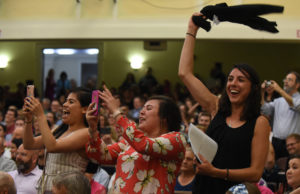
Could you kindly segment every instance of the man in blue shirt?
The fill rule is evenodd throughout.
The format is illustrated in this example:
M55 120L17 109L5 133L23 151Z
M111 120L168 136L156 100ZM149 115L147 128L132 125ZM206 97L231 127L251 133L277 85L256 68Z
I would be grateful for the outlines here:
M268 85L266 80L262 85L262 95L267 87L271 87L282 96L268 103L265 103L262 96L262 114L264 114L270 118L273 117L273 132L272 143L274 147L275 151L275 155L276 159L283 157L288 156L288 153L286 149L286 144L285 140L287 136L293 133L300 134L300 95L298 91L300 87L300 76L297 72L293 71L288 73L283 81L285 86L282 89L275 81L271 80Z

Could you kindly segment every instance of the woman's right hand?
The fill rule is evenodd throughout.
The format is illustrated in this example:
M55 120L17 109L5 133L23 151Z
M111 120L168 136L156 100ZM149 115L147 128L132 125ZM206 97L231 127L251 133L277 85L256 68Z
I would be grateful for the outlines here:
M192 19L193 16L202 16L204 18L206 17L202 14L198 12L196 13L194 13L190 18L188 24L188 28L187 32L196 35L197 32L199 28L199 26L195 25L195 24Z
M95 132L97 132L97 128L98 118L97 114L96 117L94 114L96 110L95 105L94 107L95 103L91 103L88 107L86 114L86 118L89 126L89 131L92 135Z
M118 110L119 110L119 101L115 98L114 97L106 86L105 85L103 86L104 90L102 91L100 91L100 95L99 96L102 101L103 99L103 101L102 105L106 108L112 113L113 113Z

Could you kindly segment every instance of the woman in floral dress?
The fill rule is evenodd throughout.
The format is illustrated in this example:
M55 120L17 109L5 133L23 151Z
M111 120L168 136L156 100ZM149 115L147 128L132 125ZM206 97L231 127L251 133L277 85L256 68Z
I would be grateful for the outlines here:
M183 135L178 132L181 121L180 112L176 104L170 98L163 96L155 96L150 98L145 104L140 113L138 130L136 124L122 115L118 108L118 102L112 95L108 89L104 86L104 91L99 93L99 97L103 100L103 104L113 114L117 121L117 129L122 135L123 139L115 144L107 146L101 141L97 128L97 116L93 116L94 110L94 104L90 105L87 112L87 118L89 125L90 138L86 148L87 155L92 160L100 164L116 164L116 174L113 187L113 193L173 193L176 180L185 152L186 141Z

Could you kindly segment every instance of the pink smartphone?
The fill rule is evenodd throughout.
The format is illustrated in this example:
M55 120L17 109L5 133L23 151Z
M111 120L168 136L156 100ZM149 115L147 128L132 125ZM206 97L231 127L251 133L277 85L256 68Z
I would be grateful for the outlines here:
M94 112L94 116L97 116L98 115L99 103L99 95L98 90L93 90L92 95L92 104L94 102L95 103L94 108L95 109L96 107L96 111Z
M32 97L30 96L34 97L34 85L27 85L27 97Z

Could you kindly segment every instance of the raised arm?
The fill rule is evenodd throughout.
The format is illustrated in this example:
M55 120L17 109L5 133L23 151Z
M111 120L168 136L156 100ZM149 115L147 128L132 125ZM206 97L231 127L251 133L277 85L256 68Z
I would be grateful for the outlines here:
M186 141L184 136L180 133L176 132L164 134L160 136L155 138L151 138L147 137L144 133L136 128L136 124L132 121L129 120L125 117L123 117L118 120L117 125L117 129L123 131L123 136L126 140L138 153L148 155L152 157L161 158L168 160L175 160L184 155L185 151Z
M41 136L35 137L33 135L32 125L33 123L33 116L32 112L28 111L27 106L28 102L25 98L24 103L23 110L25 118L25 128L23 138L24 149L42 149L44 146Z
M285 99L289 106L297 110L296 106L297 107L299 107L299 102L297 102L295 103L291 95L289 94L282 88L273 80L271 80L271 87L273 87L276 92L277 92ZM298 111L300 111L299 109Z
M103 105L108 108L110 112L112 112L117 121L117 125L116 130L122 134L124 138L135 150L141 154L145 154L149 155L153 157L169 159L176 159L179 157L184 155L185 147L186 144L185 139L180 133L172 132L174 133L168 133L156 138L150 138L145 135L142 131L136 129L136 125L134 122L130 121L125 117L121 117L120 111L118 111L118 104L116 100L112 95L110 91L104 86L104 91L100 93L99 97L104 101ZM95 137L94 132L95 130L91 129L91 133L92 137ZM91 125L94 126L94 124Z
M199 79L195 77L193 73L194 63L194 50L198 28L193 22L191 18L190 18L186 36L182 50L180 59L179 68L179 73L178 71L179 76L184 83L185 84L192 95L203 108L209 112L214 116L216 114L218 107L217 105L218 101L218 97L212 94L208 89ZM196 13L193 15L201 15L200 13Z
M89 125L89 139L87 144L86 145L86 153L89 158L94 162L98 163L99 164L116 164L117 159L118 155L120 152L125 150L125 142L124 140L114 144L107 146L101 139L98 131L97 130L98 116L95 116L94 113L96 110L96 108L94 108L94 103L91 103L88 108L86 114L87 121Z
M84 149L85 145L88 140L88 129L86 128L79 129L75 131L72 132L72 134L61 139L56 140L56 139L53 135L48 125L47 120L42 107L40 103L37 99L30 97L25 99L28 99L26 103L27 104L27 108L37 116L38 124L41 131L41 137L39 137L38 141L41 141L46 148L48 152L68 152L77 151L81 149Z

